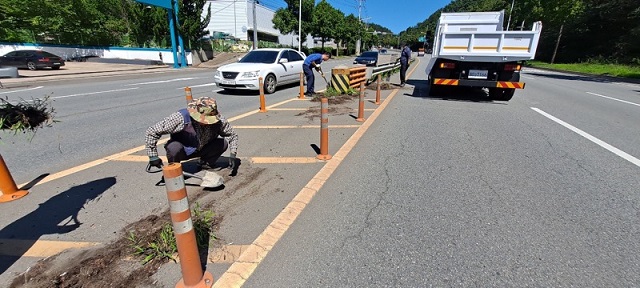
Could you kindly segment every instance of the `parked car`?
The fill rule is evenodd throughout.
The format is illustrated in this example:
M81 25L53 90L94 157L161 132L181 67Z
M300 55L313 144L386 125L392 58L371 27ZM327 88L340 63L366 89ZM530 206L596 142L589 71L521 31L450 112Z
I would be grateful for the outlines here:
M366 51L368 52L363 52L360 56L356 57L353 63L354 64L363 64L369 66L375 66L377 65L378 55L379 52L371 51Z
M254 50L248 53L236 63L229 64L219 67L214 75L214 81L218 87L227 90L235 89L254 90L259 90L259 77L262 77L263 81L264 90L267 95L275 92L277 86L292 83L298 83L305 56L297 51L285 48L279 49L264 48Z
M65 65L65 61L61 57L45 51L39 50L18 50L7 53L0 58L0 65L7 66L11 66L19 68L26 68L30 70L34 70L48 67L56 70Z

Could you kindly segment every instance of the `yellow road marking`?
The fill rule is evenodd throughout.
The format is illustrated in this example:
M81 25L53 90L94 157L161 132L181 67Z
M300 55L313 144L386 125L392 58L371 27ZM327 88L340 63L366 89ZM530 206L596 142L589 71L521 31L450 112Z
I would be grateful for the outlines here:
M76 248L74 249L99 245L101 243L91 242L58 241L40 240L27 240L5 239L0 239L0 255L11 256L38 257L49 257L57 254L65 250Z
M259 109L252 111L227 119L230 122L258 113L259 113ZM271 108L279 106L296 100L298 98L293 98L265 107L268 110L272 109Z
M318 128L319 130L320 125L240 125L238 126L233 126L234 129L301 129ZM330 125L329 128L356 128L360 127L360 125Z
M49 175L38 182L34 186L40 185L78 172L94 167L112 160L120 158L127 155L132 154L145 149L144 145L133 148L99 159L65 170ZM233 121L255 114L259 112L259 110L255 110L227 119L229 122ZM286 100L266 107L269 108L276 107L287 103L293 101L297 100L297 98ZM168 137L157 142L158 147L159 146L167 142L169 139ZM22 187L30 183L28 182L17 186Z
M249 159L252 163L261 164L299 164L316 163L321 162L315 157L250 157Z
M305 111L309 109L310 108L273 108L269 110L272 111Z
M314 157L238 157L242 160L246 160L253 163L260 164L295 164L316 163L320 161ZM148 157L143 155L126 155L119 158L113 159L113 161L134 162L148 162ZM165 156L161 156L161 159L166 162L168 162Z
M73 174L96 166L118 158L143 150L145 145L127 150L96 160L87 163L65 170L52 174L46 177L34 185L39 185ZM162 140L158 141L158 145L164 144L169 139L167 138ZM29 183L25 183L18 186L23 187Z
M288 229L293 223L316 194L322 187L352 149L397 93L400 89L394 89L386 101L381 104L379 109L376 110L347 141L332 158L323 167L313 178L294 198L279 214L258 237L242 254L220 278L214 283L213 287L241 287ZM419 65L414 65L414 68L408 73L409 77Z

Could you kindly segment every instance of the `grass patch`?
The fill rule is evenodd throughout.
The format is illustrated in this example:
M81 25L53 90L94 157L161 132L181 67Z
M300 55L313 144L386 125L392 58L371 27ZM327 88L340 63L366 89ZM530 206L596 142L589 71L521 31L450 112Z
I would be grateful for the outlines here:
M134 232L130 232L128 237L133 251L133 255L141 258L141 263L146 264L155 259L162 260L171 260L175 261L174 255L178 252L177 245L172 225L171 223L166 223L159 232L152 240L145 243ZM212 240L216 239L212 232L213 228L215 214L210 210L203 210L196 201L195 207L191 211L191 217L196 237L197 245L200 248L207 248Z
M527 66L538 68L544 68L588 74L594 75L609 76L640 79L640 66L625 65L617 64L589 63L558 64L551 64L539 61L529 61Z

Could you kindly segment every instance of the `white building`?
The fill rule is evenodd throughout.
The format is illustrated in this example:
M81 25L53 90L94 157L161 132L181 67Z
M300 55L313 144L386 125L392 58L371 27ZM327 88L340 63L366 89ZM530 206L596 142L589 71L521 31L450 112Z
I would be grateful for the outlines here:
M211 5L211 17L210 22L206 29L210 31L210 35L216 32L221 32L226 33L240 40L253 41L253 1L245 0L214 0L207 2L204 7L205 9ZM277 29L273 28L273 24L272 20L276 12L259 4L256 7L256 18L258 34L258 39L271 42L275 42L294 47L298 46L297 36L293 34L283 35ZM314 38L307 34L306 41L301 44L309 48L314 48ZM205 10L202 17L207 15Z

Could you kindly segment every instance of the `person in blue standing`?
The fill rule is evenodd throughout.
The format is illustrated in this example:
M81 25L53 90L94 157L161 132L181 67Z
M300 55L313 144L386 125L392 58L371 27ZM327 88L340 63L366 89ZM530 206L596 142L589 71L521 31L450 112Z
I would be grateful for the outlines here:
M321 53L323 54L318 53L314 53L310 55L304 60L303 65L303 71L305 75L307 84L307 90L305 95L311 97L315 93L314 88L314 83L315 77L311 69L314 69L319 72L324 76L320 66L323 61L326 61L331 58L331 54L327 52Z
M411 58L411 49L405 44L407 43L402 43L402 47L400 61L401 66L400 69L400 86L405 86L406 82L406 71L408 67L409 62Z

